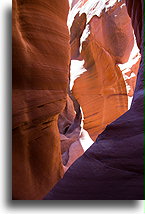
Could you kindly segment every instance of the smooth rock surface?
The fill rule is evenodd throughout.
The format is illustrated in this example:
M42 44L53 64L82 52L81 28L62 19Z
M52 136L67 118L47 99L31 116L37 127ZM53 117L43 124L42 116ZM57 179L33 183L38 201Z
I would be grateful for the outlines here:
M136 87L131 108L124 114L112 123L106 127L105 131L101 134L99 136L95 142L68 170L64 176L45 198L45 200L86 200L121 200L143 200L143 176L144 172L143 165L143 142L144 138L143 127L143 97L144 93L143 88L143 60L143 26L140 25L143 19L143 0L127 0L128 11L132 19L133 26L135 30L138 42L142 55L142 59L139 70Z
M130 106L135 87L137 74L140 61L140 54L136 42L130 18L127 12L125 1L119 1L115 0L103 1L98 0L94 1L90 0L85 1L81 0L71 1L71 7L68 18L68 24L71 36L71 56L70 81L70 88L74 97L76 98L82 109L83 128L87 131L93 140L105 129L105 127L121 115L127 111Z
M13 190L13 199L29 200L42 199L47 193L62 176L64 172L61 157L60 138L58 128L58 115L62 112L65 107L66 103L67 90L69 78L68 76L70 57L69 32L66 24L69 7L69 3L65 0L59 1L55 0L51 1L39 0L35 1L31 0L13 0L13 143L12 147L13 151L12 156L12 178L13 182L12 186Z

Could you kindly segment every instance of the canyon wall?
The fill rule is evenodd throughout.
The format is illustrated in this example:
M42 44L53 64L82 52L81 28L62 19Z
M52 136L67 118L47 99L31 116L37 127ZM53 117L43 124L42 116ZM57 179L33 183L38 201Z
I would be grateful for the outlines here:
M137 85L135 89L136 79L140 60L140 55L138 47L142 48L141 41L141 34L142 26L140 8L142 2L127 1L127 10L124 1L111 0L107 1L77 0L49 1L39 0L35 1L29 0L13 0L13 119L13 132L12 159L13 199L36 200L42 199L53 187L64 174L64 170L68 170L64 177L45 199L118 199L137 199L142 198L142 137L143 128L142 113L142 78L141 73L144 67L140 67ZM128 13L131 17L137 39L137 45L130 19ZM135 90L135 93L130 111L127 111ZM81 157L68 169L68 168L80 155ZM114 186L114 191L109 187ZM93 141L99 136L93 145ZM86 149L85 155L81 156ZM118 119L125 111L126 113Z
M63 154L64 164L68 167L89 148L98 135L104 130L106 126L125 112L130 108L135 87L137 74L140 61L140 52L136 42L136 40L130 18L124 1L110 1L88 0L86 1L78 0L76 1L69 1L70 5L70 9L67 21L70 33L71 54L70 77L70 96L73 97L80 107L82 119L80 123L81 130L79 129L73 130L71 135L66 132L61 138L62 145L68 150ZM71 123L75 124L76 120ZM68 110L68 116L70 113Z
M35 1L31 0L13 0L13 132L12 159L13 199L42 199L43 197L63 175L63 168L61 158L60 138L58 128L58 115L62 112L66 105L66 101L68 82L68 75L70 59L69 31L66 24L69 6L66 0L59 1L55 0L51 1L39 0Z
M106 125L110 124L111 122L127 111L132 99L136 82L136 78L140 61L140 55L129 16L126 8L125 1L102 1L98 0L94 1L90 0L85 1L80 0L78 1L70 1L70 7L71 7L68 18L68 26L70 30L71 48L70 86L73 95L81 106L82 112L83 127L89 134L93 140L105 129Z
M138 47L140 48L142 56L137 79L135 90L131 107L128 111L116 120L107 126L105 130L99 136L89 149L70 167L63 177L44 199L47 200L111 200L143 200L143 176L144 172L143 167L143 141L144 137L143 122L143 98L144 94L143 85L143 69L144 71L143 61L143 0L127 0L127 9L132 21L133 26L137 40Z

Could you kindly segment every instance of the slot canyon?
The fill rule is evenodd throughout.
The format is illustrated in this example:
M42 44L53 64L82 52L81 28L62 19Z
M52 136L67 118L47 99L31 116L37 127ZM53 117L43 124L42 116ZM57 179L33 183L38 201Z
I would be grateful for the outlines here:
M13 0L12 17L12 101L13 108L12 115L12 200L127 200L143 200L143 98L144 94L143 87L143 0L52 0Z

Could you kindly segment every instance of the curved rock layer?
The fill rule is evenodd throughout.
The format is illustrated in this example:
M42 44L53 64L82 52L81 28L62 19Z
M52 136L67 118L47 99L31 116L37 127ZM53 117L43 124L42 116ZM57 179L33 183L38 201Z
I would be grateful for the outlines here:
M43 197L63 175L63 169L61 160L60 139L57 123L59 113L65 108L68 83L68 73L70 60L69 55L70 57L69 49L70 50L68 29L66 24L69 6L66 0L59 1L55 0L51 1L39 0L35 1L31 0L13 0L13 147L13 165L12 169L13 173L13 199L42 199Z
M70 29L71 39L71 57L70 82L70 88L74 97L76 98L82 109L83 119L83 127L89 134L93 140L104 130L106 126L125 112L127 111L133 95L136 82L136 76L138 71L140 60L140 54L136 42L130 18L127 12L125 1L102 1L98 0L94 1L90 0L85 1L81 0L69 2L71 3L71 9L68 18L68 25Z
M127 0L128 11L132 18L134 28L136 33L138 44L140 44L142 58L137 79L137 82L131 108L127 112L112 123L108 125L104 132L99 136L95 142L68 170L64 176L45 198L49 200L67 200L76 199L80 200L85 199L99 199L97 200L106 199L139 200L143 200L143 139L144 135L143 130L143 97L144 93L143 88L143 26L140 26L141 20L143 20L143 0Z

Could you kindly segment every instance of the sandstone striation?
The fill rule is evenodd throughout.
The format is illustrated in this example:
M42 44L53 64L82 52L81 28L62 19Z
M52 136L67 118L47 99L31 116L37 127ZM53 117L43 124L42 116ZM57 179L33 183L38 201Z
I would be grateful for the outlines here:
M130 18L127 12L125 1L102 1L98 0L94 1L90 0L85 1L80 0L70 2L70 10L68 18L68 25L70 30L71 42L71 57L70 80L70 87L73 95L81 106L82 112L83 127L89 134L93 140L104 130L106 126L125 112L126 112L131 102L136 82L136 78L140 61L140 54L136 42Z
M143 70L143 32L142 28L143 6L142 1L128 0L79 0L46 1L42 0L13 0L13 116L12 175L13 199L28 200L41 200L49 191L51 192L44 198L49 200L60 199L143 199ZM140 65L140 54L139 49L141 50L142 60ZM138 77L136 82L137 72Z
M136 1L134 0L126 0L128 12L132 19L133 28L135 29L135 34L137 38L137 42L142 54L135 90L131 107L127 112L106 127L105 131L97 138L95 142L68 170L64 176L45 198L47 200L86 200L143 200L143 177L144 173L143 164L143 141L144 137L143 128L143 98L144 94L143 79L143 69L144 71L143 62L144 62L143 55L143 24L143 6L143 0Z
M35 1L29 0L13 0L13 146L12 144L13 152L13 164L12 168L13 174L13 199L42 199L43 197L63 175L63 168L61 159L60 142L60 138L58 128L58 115L62 112L65 107L66 101L68 82L68 75L70 59L69 31L66 24L69 6L67 1L47 0L49 1L39 0Z

